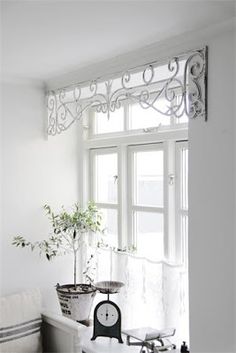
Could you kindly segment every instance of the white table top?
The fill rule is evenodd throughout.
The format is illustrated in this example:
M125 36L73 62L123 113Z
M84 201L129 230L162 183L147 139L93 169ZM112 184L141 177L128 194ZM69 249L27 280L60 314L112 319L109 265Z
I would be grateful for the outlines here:
M85 328L83 333L81 336L81 341L82 349L84 353L140 353L140 351L141 347L127 346L126 341L126 336L123 336L123 340L124 342L123 344L119 343L117 339L113 338L101 337L97 337L95 341L91 341L92 334L93 332L91 327L89 328ZM168 353L179 353L179 350L171 350L173 351L168 351Z

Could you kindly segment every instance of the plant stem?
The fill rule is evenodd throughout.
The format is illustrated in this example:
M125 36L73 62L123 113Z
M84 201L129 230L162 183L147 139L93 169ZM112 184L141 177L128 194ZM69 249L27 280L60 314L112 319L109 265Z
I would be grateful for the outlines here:
M77 277L77 252L78 251L74 250L74 287L76 291Z

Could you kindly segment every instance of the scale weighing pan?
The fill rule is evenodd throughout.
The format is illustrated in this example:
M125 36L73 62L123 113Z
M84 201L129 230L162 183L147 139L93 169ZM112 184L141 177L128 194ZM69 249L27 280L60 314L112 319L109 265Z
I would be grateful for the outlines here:
M114 294L119 292L120 290L124 285L124 283L123 282L113 281L99 281L101 282L96 282L94 285L97 290L101 293L106 294Z

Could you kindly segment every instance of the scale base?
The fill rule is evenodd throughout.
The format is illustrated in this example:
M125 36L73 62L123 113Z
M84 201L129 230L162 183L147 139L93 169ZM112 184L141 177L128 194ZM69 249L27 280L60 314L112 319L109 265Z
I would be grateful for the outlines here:
M127 337L127 345L132 346L141 346L141 352L143 347L149 353L157 353L170 350L176 349L176 345L170 342L169 338L175 334L175 329L157 330L147 327L143 328L130 330L123 332Z
M107 333L106 335L98 334L96 335L95 333L91 339L92 342L94 340L98 337L104 337L115 338L117 339L119 343L123 344L123 340L122 340L121 336L107 336Z

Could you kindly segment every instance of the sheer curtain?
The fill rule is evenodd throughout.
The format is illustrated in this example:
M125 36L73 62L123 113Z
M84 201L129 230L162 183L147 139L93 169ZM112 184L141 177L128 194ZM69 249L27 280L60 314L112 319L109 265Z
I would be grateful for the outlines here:
M188 276L186 268L181 265L172 264L162 261L157 262L153 261L127 253L119 252L107 248L103 249L100 248L96 254L96 281L109 280L123 281L125 285L118 294L111 295L110 299L116 302L121 309L122 315L122 329L128 329L147 326L157 329L172 327L176 327L176 333L173 340L178 345L184 340L188 341ZM105 300L104 296L98 299Z

